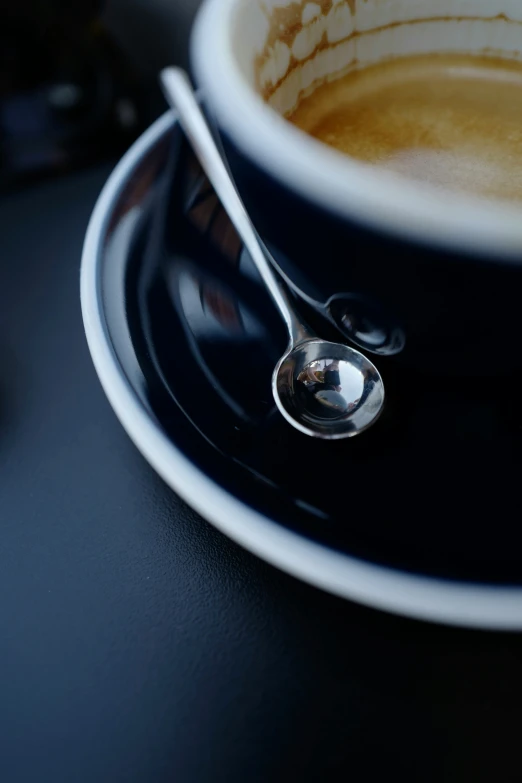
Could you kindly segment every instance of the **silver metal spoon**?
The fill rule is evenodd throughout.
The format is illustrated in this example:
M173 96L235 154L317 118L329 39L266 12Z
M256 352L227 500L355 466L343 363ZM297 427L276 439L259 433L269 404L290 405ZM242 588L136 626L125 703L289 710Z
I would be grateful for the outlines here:
M167 99L177 111L180 124L223 206L248 251L288 328L290 342L287 351L276 366L272 378L272 390L277 407L288 422L298 430L310 436L330 440L352 437L362 432L375 422L382 410L384 402L384 385L378 370L364 355L348 346L319 339L298 315L283 283L278 279L269 262L209 129L186 73L182 69L170 67L161 72L161 79Z

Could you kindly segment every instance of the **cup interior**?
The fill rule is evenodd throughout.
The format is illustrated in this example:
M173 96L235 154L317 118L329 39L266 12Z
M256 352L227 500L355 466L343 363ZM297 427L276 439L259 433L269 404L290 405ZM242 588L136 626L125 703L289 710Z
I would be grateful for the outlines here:
M283 119L321 83L394 57L435 53L473 54L522 61L522 2L516 0L298 0L204 0L192 42L193 62L197 80L203 88L219 127L247 160L289 189L343 219L434 246L520 262L522 251L522 223L518 204L435 188L349 158L317 141Z
M351 71L369 66L396 57L437 53L462 53L522 60L522 4L517 0L396 0L297 0L250 0L238 5L232 32L232 47L241 70L257 93L282 115L290 114L302 99L323 82L335 79Z

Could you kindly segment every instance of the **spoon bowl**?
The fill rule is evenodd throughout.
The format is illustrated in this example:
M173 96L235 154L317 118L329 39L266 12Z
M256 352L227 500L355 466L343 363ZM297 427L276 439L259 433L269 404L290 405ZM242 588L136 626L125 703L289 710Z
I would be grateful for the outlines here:
M352 437L362 432L374 423L382 411L384 403L384 387L380 376L374 365L361 353L347 346L312 338L298 344L285 355L276 366L272 379L273 394L278 408L282 414L295 428L308 435L330 440Z

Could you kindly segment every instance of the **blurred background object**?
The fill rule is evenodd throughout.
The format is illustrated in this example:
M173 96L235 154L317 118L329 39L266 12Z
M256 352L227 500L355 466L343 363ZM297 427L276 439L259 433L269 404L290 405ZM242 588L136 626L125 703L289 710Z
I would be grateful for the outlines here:
M40 0L21 0L17 5L10 0L0 0L0 188L4 189L44 174L54 174L119 156L164 107L156 82L157 71L165 63L178 61L186 63L191 22L198 5L197 0Z

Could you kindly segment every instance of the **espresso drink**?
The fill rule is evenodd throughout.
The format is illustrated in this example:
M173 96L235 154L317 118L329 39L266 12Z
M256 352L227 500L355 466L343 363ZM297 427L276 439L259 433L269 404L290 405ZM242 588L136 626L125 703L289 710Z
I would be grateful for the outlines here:
M313 94L303 100L289 119L306 132L354 158L441 187L504 199L522 200L522 63L477 56L426 55L399 59L360 70L318 87Z

